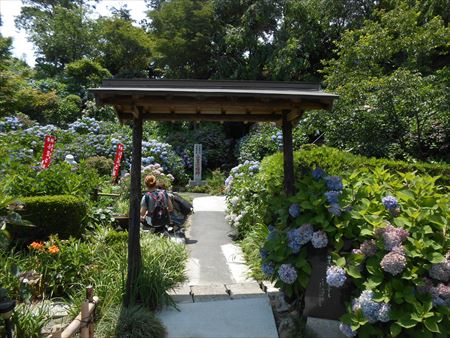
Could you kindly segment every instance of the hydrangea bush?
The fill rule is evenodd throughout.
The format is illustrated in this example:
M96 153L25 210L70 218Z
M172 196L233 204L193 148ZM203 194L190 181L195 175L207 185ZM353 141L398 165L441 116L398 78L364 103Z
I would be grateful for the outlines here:
M282 191L282 177L272 175L282 169L282 163L274 163L274 158L262 160L259 171L250 175L249 164L240 166L229 176L227 200L230 213L235 215L252 214L252 219L239 218L239 228L245 229L251 228L254 220L267 224L267 237L260 250L262 269L267 278L273 280L288 296L300 299L308 284L311 268L307 257L316 250L325 250L331 254L332 262L327 270L326 279L330 286L338 288L348 285L347 313L341 317L341 330L347 337L381 337L385 336L446 337L450 334L450 240L448 234L449 199L448 188L436 184L439 178L407 172L390 172L381 167L371 169L357 169L340 177L336 171L331 175L317 166L296 168L296 196L286 197Z
M24 124L15 117L6 117L0 121L0 131L6 132L0 136L0 146L8 149L10 160L23 162L28 164L39 165L40 159L42 155L44 138L47 134L57 136L57 141L51 161L63 161L66 154L72 154L78 162L89 157L98 156L114 159L118 143L124 144L124 153L121 167L123 173L128 172L131 166L131 127L108 121L100 121L88 116L83 117L68 125L67 129L62 129L53 125L43 125L35 124L26 128ZM142 166L159 163L165 171L172 174L179 184L185 184L188 178L185 172L183 160L175 153L170 145L153 139L147 139L142 142Z

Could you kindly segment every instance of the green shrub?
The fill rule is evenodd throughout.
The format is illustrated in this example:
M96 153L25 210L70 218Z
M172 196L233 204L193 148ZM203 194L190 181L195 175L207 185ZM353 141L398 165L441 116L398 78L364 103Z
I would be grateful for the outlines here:
M224 192L224 187L225 189L224 183L225 177L223 173L219 170L218 169L211 172L211 176L210 177L206 179L207 189L208 187L208 193L212 195L222 195Z
M281 154L276 154L263 159L259 173L250 170L249 163L238 166L227 180L227 201L229 213L227 217L246 236L242 243L246 255L255 265L256 255L259 248L264 277L272 280L289 296L301 302L302 295L308 284L312 267L308 260L309 255L319 248L325 248L331 252L332 264L345 275L350 290L345 301L349 312L340 318L362 337L407 336L420 337L425 331L430 338L435 332L437 337L449 335L449 301L445 284L450 280L431 271L448 268L450 243L447 231L448 227L449 199L448 188L439 183L442 177L431 177L425 172L446 173L449 169L446 165L409 164L356 157L330 148L313 149L295 152L296 176L296 195L287 197L283 191L283 163ZM377 315L379 319L371 318L357 307L352 307L365 290L369 292L375 307L385 304L385 316ZM398 206L389 209L383 199L389 196L395 197ZM374 248L373 253L363 254L369 244ZM314 170L318 165L325 167L327 173ZM254 223L262 222L263 229L255 230ZM396 242L395 248L387 245L390 240ZM268 234L265 241L260 241L265 232ZM381 163L387 163L386 167L376 166Z
M37 171L29 166L19 166L16 171L10 171L1 178L2 190L5 195L14 196L60 195L74 195L89 199L93 191L99 184L99 177L96 171L81 163L74 169L69 163L57 163L51 164L48 169Z
M127 243L128 239L128 232L124 231L118 231L112 230L108 232L105 237L105 243L113 245L119 243Z
M50 322L51 318L49 312L49 308L44 305L38 307L25 304L17 304L13 314L12 320L15 326L15 333L16 337L38 338L41 337L41 330L46 324Z
M112 159L107 158L103 156L93 156L93 157L86 158L85 163L88 168L92 168L96 170L99 175L104 176L108 175L111 176L114 163Z
M121 337L122 338L161 338L166 336L166 331L160 320L150 311L144 307L140 306L133 306L126 308L119 306L114 306L107 311L97 325L95 331L95 336L101 338Z
M34 224L37 228L16 228L15 238L26 238L37 239L44 238L52 234L57 234L62 238L67 238L71 236L79 237L81 235L83 222L87 214L87 206L83 199L74 196L66 195L57 195L53 196L21 197L20 202L24 204L24 208L20 212L22 218Z

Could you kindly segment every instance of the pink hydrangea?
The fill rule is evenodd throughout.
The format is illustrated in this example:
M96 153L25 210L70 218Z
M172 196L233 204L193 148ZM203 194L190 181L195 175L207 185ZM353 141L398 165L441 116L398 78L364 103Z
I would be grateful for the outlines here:
M380 263L381 268L385 271L395 276L399 274L405 269L406 265L406 260L405 256L400 253L393 251L385 255Z

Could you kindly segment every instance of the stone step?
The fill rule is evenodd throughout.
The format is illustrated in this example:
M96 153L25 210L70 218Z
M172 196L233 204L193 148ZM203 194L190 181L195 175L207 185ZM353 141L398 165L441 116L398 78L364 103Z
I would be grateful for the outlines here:
M254 282L248 283L238 283L218 284L196 285L192 285L184 284L177 287L168 292L169 294L176 303L191 303L207 301L224 300L229 300L243 298L248 298L267 297L267 294L263 291L258 283Z

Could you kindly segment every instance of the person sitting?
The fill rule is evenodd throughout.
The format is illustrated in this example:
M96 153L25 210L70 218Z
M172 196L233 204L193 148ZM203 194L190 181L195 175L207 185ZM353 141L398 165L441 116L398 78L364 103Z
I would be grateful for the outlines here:
M147 191L143 196L141 200L141 207L140 211L141 221L145 226L149 226L155 231L160 232L164 232L171 222L170 219L170 214L173 210L172 202L166 190L157 188L157 181L155 175L147 175L144 180Z

